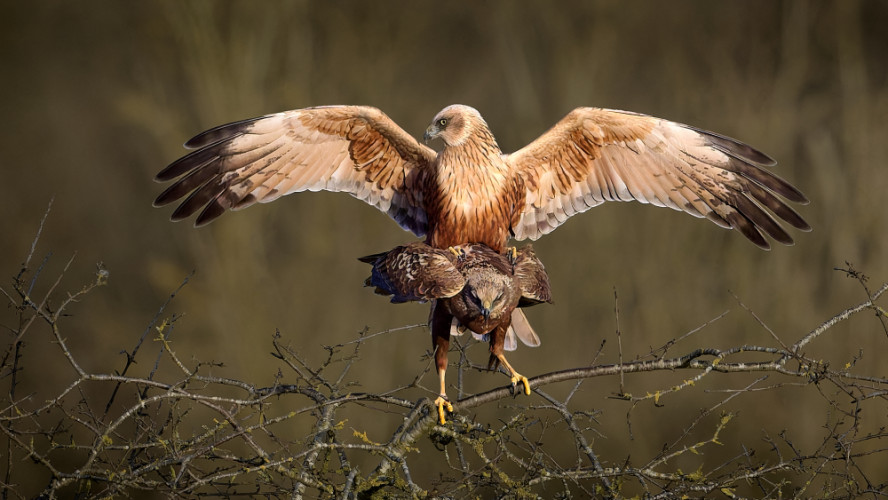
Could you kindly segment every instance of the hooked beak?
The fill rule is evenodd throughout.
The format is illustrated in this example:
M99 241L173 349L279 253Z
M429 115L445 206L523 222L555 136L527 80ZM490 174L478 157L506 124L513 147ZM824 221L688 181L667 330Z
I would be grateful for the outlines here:
M489 319L489 317L491 313L491 303L487 301L486 300L483 304L482 302L482 308L481 313L485 320Z
M430 125L426 130L423 136L423 140L426 145L433 139L436 137L439 131L434 125Z

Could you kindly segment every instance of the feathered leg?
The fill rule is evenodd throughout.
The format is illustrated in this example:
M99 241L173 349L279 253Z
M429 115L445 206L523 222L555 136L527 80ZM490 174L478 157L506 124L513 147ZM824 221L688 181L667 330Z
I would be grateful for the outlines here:
M490 343L490 356L488 368L494 371L500 363L506 368L511 375L511 381L514 388L519 381L523 384L525 394L529 395L531 392L528 379L524 376L518 373L508 362L505 357L503 347L506 333L509 327L509 322L505 322L497 327L492 333Z
M451 323L453 319L452 315L445 311L445 308L440 301L435 301L432 306L431 325L432 342L434 351L436 368L439 376L440 386L439 396L435 399L434 403L438 410L439 417L439 421L442 425L446 423L445 414L445 407L448 412L453 412L453 407L446 394L446 390L445 375L448 362L448 356L450 337L450 331Z

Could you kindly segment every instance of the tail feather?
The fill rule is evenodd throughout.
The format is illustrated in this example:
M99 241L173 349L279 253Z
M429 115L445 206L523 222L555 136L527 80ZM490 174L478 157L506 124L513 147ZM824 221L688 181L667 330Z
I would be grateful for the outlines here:
M538 336L521 309L515 308L511 315L511 323L506 333L503 348L506 351L513 351L517 349L519 338L523 344L531 347L535 347L539 346L541 342ZM451 335L457 336L462 334L465 330L469 330L475 340L482 342L489 342L491 337L487 334L480 334L467 328L461 324L454 318L451 325Z
M470 331L474 339L480 342L490 342L490 334L480 334L463 326L458 324L458 321L454 319L454 321L451 327L451 335L458 335L462 333L462 330L457 333L453 333L460 328ZM507 330L505 338L503 348L506 351L513 351L517 349L517 342L515 333L511 325Z
M530 347L535 347L539 346L541 342L538 336L526 317L522 309L516 307L511 314L511 324L506 336L506 344L512 336L513 351L517 344L514 340L515 336L525 344Z

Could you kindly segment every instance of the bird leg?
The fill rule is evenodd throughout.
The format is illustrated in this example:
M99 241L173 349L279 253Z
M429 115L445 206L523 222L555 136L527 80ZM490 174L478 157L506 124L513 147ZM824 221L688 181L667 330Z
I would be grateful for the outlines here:
M511 376L511 382L513 387L517 387L519 380L523 385L525 394L529 396L531 392L528 378L518 373L508 362L504 354L503 349L505 334L509 326L508 322L504 325L499 325L492 333L490 345L490 358L488 368L494 370L501 364L507 369Z
M453 406L446 394L445 374L445 370L439 369L438 373L440 381L440 391L439 396L435 399L433 403L436 407L438 411L439 421L442 426L446 423L445 412L445 407L447 412L453 413Z
M514 388L520 380L524 387L524 392L526 395L530 395L531 391L530 389L529 380L524 376L515 371L513 367L509 364L505 357L503 353L501 353L496 355L499 362L510 372L511 376L511 382Z
M453 413L453 406L450 402L446 394L445 374L448 362L448 356L450 336L450 328L453 318L445 309L441 301L435 301L432 311L431 326L432 340L434 351L435 362L440 384L439 396L433 402L438 411L439 421L442 426L446 423L446 418L445 407L447 412Z

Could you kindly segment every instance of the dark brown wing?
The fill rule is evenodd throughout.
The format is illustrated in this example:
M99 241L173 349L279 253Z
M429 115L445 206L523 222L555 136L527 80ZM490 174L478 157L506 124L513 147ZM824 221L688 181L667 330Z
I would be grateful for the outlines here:
M638 201L680 210L698 217L705 217L722 227L737 229L759 247L766 249L770 246L763 233L784 244L792 244L792 239L766 209L798 229L809 230L810 226L780 198L799 203L807 203L805 196L793 186L763 168L776 164L770 157L736 140L681 124L635 113L595 108L577 108L531 144L503 158L524 181L526 188L525 205L513 222L512 230L516 239L535 239L553 230L569 217L606 201Z
M241 209L258 202L268 202L293 192L322 190L347 192L388 214L404 228L421 237L427 230L427 218L423 208L419 185L421 176L435 158L435 152L417 141L376 108L356 106L328 106L289 111L220 126L202 133L187 142L185 147L198 149L169 165L156 176L157 181L177 180L155 199L154 206L164 206L186 197L172 214L172 220L180 220L200 211L194 225L200 226L208 223L229 209Z
M548 275L542 262L537 258L531 245L527 245L518 251L515 267L515 280L521 291L521 298L519 302L519 307L525 307L545 302L552 303L551 292Z
M375 286L377 293L392 296L391 302L422 301L452 297L459 293L467 282L451 261L453 257L448 250L436 249L419 241L405 246L400 246L388 252L360 258L359 260L373 265L372 275L365 281L365 286Z

